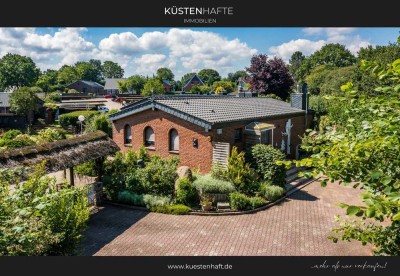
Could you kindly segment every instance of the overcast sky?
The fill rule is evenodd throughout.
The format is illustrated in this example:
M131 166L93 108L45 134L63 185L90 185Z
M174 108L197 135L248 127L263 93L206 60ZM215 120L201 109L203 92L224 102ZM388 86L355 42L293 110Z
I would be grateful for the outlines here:
M302 51L305 55L309 55L327 43L343 43L354 55L362 47L370 45L386 45L390 42L395 42L399 34L400 28L0 28L0 57L8 53L15 53L31 57L42 70L49 69L57 69L64 64L72 65L77 61L86 61L90 59L110 60L119 63L125 70L125 77L135 74L152 75L160 67L169 67L178 79L184 74L190 72L197 72L204 68L216 69L223 76L248 66L252 55L260 53L279 56L287 62L294 51Z

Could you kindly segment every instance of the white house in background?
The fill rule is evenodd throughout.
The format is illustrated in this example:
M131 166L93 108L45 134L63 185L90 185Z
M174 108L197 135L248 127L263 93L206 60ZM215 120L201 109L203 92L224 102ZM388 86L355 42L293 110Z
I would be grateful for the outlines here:
M127 79L123 78L106 78L105 80L105 84L104 89L107 95L108 94L114 95L120 93L118 85L119 80L120 81L124 81Z

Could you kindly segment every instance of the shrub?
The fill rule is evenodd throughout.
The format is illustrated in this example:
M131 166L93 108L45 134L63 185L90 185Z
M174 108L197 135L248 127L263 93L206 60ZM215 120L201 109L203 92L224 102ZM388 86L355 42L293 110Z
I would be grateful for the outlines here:
M183 215L188 213L191 209L190 207L184 205L178 204L176 205L171 205L154 207L150 209L152 212L156 212L160 213L176 215Z
M7 140L11 140L17 137L17 136L22 134L23 133L19 130L15 129L12 129L7 131L2 135L2 139Z
M53 92L51 93L47 93L47 94L44 99L46 101L44 102L52 103L61 102L62 98L61 94L57 92Z
M171 204L171 199L170 197L162 196L158 196L147 194L146 193L143 197L143 201L146 208L150 209L154 207L160 207Z
M270 201L274 201L282 197L285 193L285 189L279 186L266 184L263 184L261 187L261 193L266 199Z
M285 155L277 149L273 148L271 145L257 144L251 148L250 154L249 158L252 166L258 174L262 176L264 180L271 181L274 185L278 185L282 186L285 184L286 170L284 165L278 165L274 162L279 161L285 161Z
M178 203L186 205L191 205L197 202L198 202L198 194L192 182L186 177L182 177L177 180L176 201Z
M109 137L112 137L112 126L111 122L107 116L103 113L101 114L95 115L90 118L86 124L85 132L93 132L97 130L100 130L108 134Z
M214 163L211 168L211 169L210 173L213 178L221 180L228 180L227 177L226 173L226 169L219 163Z
M30 136L26 134L21 134L11 140L4 140L4 146L5 146L10 149L16 148L20 148L22 147L35 145L37 143L33 140L32 140Z
M70 89L66 92L69 94L79 94L80 92L74 89Z
M76 126L77 124L78 118L81 114L82 115L85 117L85 121L87 122L90 121L90 118L100 113L99 111L87 110L89 111L76 111L60 115L59 117L59 121L61 126L66 127L70 125Z
M74 168L75 173L79 174L77 175L82 175L94 177L98 176L98 171L96 166L96 162L93 160L92 160L76 166Z
M4 189L0 189L0 212L1 216L0 231L1 235L0 244L0 255L64 255L73 254L82 237L81 233L85 228L85 224L89 217L89 209L87 205L87 190L73 187L64 186L60 189L57 187L55 178L45 177L44 162L35 168L35 172L30 175L27 181L23 184L16 184L12 196L8 190L9 183L1 183L0 187L8 187Z
M118 201L123 203L138 206L145 206L144 197L143 195L139 195L126 190L118 193Z
M193 185L200 194L214 193L229 194L236 191L236 190L233 184L227 181L213 178L211 175L207 174L208 175L198 175L193 183Z
M233 209L240 210L250 210L252 207L251 201L249 197L239 192L235 192L230 194L230 204Z
M65 133L58 130L54 128L47 128L43 130L40 130L38 133L38 138L44 142L53 142L57 140L65 139L66 138Z
M125 182L125 180L123 176L109 175L104 175L102 180L105 194L107 199L112 200L117 200L118 198L118 193L126 189Z
M159 195L172 195L174 191L174 184L176 176L176 171L179 160L175 158L168 159L164 159L158 156L152 157L150 162L146 163L145 167L136 171L136 179L143 188L145 193Z
M264 198L260 197L252 197L251 196L250 201L252 208L253 209L263 206L266 202L266 200Z

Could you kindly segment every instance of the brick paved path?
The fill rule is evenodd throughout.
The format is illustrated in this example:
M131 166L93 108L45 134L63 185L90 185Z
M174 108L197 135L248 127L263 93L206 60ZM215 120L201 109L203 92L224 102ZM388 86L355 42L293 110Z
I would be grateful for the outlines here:
M350 187L345 187L334 184L330 184L324 189L317 183L313 183L293 194L285 201L266 210L253 214L234 216L222 216L216 217L206 216L176 216L145 212L124 208L106 206L96 214L92 216L82 246L82 255L146 255L159 256L166 255L207 256L218 255L222 256L235 255L303 256L308 255L320 256L339 255L371 255L371 249L356 242L349 243L340 241L336 244L326 238L335 225L334 216L338 214L344 214L343 210L335 205L340 202L355 204L360 203L358 191Z

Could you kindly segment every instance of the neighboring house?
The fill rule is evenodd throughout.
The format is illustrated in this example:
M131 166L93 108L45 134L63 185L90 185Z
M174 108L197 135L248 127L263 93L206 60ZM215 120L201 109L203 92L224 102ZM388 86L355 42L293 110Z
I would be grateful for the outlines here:
M201 172L209 172L213 163L220 163L225 166L232 147L236 146L240 151L257 143L270 144L277 148L282 149L288 156L295 157L301 142L300 138L312 122L312 113L306 111L302 101L303 93L292 104L269 98L242 98L227 96L191 96L187 95L159 96L149 97L123 107L121 111L110 116L113 124L113 139L123 152L129 149L137 150L144 144L150 153L158 154L164 157L178 155L182 165L198 168Z
M25 118L24 116L20 116L10 112L10 97L11 93L5 92L0 92L0 128L5 129L12 129L10 128L19 129L24 129L26 122Z
M4 92L0 92L0 114L10 113L10 97L11 93Z
M104 85L105 94L108 94L115 95L120 93L118 83L120 81L124 81L127 79L123 78L106 78L105 81L105 87Z
M104 86L96 82L82 80L78 80L73 83L68 85L67 88L70 89L74 89L78 91L79 92L89 94L87 93L92 93L97 95L101 95L104 94Z
M165 92L171 92L172 90L172 86L169 80L163 80L162 82Z
M193 86L200 86L205 85L201 79L197 74L196 74L186 81L186 82L182 88L182 91L189 92Z

